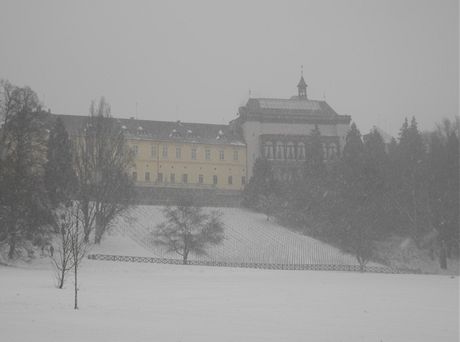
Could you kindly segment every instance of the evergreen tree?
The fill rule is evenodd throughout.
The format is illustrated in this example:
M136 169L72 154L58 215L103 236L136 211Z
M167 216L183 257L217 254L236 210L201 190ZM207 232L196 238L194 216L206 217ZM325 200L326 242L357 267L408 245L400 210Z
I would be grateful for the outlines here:
M53 207L57 207L59 204L68 205L73 196L76 189L76 181L72 163L72 147L67 132L61 119L57 118L48 138L47 161L45 168L45 184L48 194L48 196Z
M315 127L310 133L310 141L306 161L306 177L313 176L319 176L325 171L324 156L323 145L321 139L321 134L317 125Z
M458 143L457 132L451 129L451 122L445 122L444 129L436 131L431 133L429 144L428 163L428 168L429 176L428 180L429 194L429 202L431 217L431 221L438 233L438 248L446 248L445 254L441 249L440 255L450 256L452 250L458 253L459 243L459 223L458 219L459 215L459 166ZM446 260L440 260L442 265L446 265Z
M3 102L2 110L5 120L4 125L0 133L0 229L0 243L6 243L9 247L8 258L13 258L18 247L25 247L27 243L39 243L45 239L47 231L46 224L51 222L51 215L43 181L43 166L45 162L46 150L46 132L40 116L40 109L37 95L29 88L19 88L12 85L9 92L3 92L3 96L12 96ZM13 106L5 106L13 102Z
M399 213L404 231L410 235L420 248L425 232L426 234L430 228L428 210L428 195L426 165L426 152L421 133L419 132L415 118L412 118L410 126L406 117L400 132L399 141L393 162L392 191L390 198L393 206Z
M259 204L258 202L261 195L268 196L273 193L277 193L276 184L270 162L264 158L258 158L255 162L253 169L253 175L244 190L243 197L243 204L248 207L257 208Z
M378 216L376 216L378 209L378 197L374 187L373 181L375 181L377 167L368 154L372 147L377 146L378 137L371 139L372 143L368 142L367 153L359 131L354 122L346 137L346 142L338 171L338 191L332 212L333 218L337 224L339 224L338 230L340 237L340 244L342 248L354 254L363 270L366 263L373 257L374 249L373 245L376 238L376 234L378 223Z

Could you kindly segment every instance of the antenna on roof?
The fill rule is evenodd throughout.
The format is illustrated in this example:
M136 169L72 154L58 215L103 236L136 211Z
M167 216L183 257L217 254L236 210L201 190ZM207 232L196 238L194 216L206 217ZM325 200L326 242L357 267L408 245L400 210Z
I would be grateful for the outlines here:
M135 113L135 117L137 121L138 115L138 102L136 102Z
M323 94L323 98L325 102L326 100L326 92L324 89Z
M301 77L303 77L303 65L301 65Z
M251 89L249 89L249 98L251 98Z

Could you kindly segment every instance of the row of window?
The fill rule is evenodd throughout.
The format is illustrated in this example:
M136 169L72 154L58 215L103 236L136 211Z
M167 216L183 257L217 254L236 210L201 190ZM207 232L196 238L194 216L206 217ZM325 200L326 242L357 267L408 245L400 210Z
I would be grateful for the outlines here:
M168 145L162 145L161 153L162 159L168 159ZM153 160L157 158L157 145L151 145L151 151L150 156ZM179 147L175 147L175 159L182 159L182 149ZM197 148L191 148L191 160L197 160ZM205 160L211 160L211 149L205 149ZM139 152L139 148L138 145L133 145L132 150L135 156L137 156ZM238 162L239 156L238 151L234 149L233 154L233 160ZM220 149L219 154L219 160L225 160L225 151Z
M163 173L157 173L157 182L160 183L167 182L167 180L163 178ZM189 178L188 174L182 174L182 184L188 184ZM150 172L145 172L144 179L147 183L151 181L151 176ZM176 174L171 173L169 179L169 183L176 183ZM204 175L200 174L198 177L198 184L205 184ZM212 184L217 186L218 180L218 176L213 174ZM228 176L227 181L229 185L233 185L233 176ZM138 181L138 174L134 171L132 174L134 181ZM241 185L246 185L246 177L242 175L241 180Z
M274 143L270 142L266 142L263 147L264 149L264 156L268 159L305 160L306 156L306 145L302 142L295 144L293 142L289 142L286 144L282 142L278 142ZM338 148L336 144L323 144L323 154L326 159L334 159L337 155Z

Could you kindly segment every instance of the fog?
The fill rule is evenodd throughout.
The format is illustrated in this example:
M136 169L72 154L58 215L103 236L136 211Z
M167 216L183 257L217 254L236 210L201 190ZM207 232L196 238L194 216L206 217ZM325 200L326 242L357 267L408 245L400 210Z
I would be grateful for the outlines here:
M286 98L295 95L302 65L310 99L325 99L340 114L350 115L364 133L375 124L395 136L405 117L415 115L422 129L430 129L442 118L458 115L458 2L454 0L432 1L411 0L359 1L195 1L1 1L0 7L0 78L5 78L18 85L28 85L37 92L46 107L55 113L86 115L91 99L103 96L111 103L113 116L160 120L178 120L196 122L223 123L234 118L240 105L244 104L249 96Z

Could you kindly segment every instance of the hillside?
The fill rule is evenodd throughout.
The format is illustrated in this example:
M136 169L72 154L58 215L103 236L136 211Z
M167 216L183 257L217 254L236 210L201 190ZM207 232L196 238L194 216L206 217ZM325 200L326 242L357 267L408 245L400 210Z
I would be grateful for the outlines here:
M223 243L217 246L209 248L205 256L190 255L189 260L209 260L231 262L271 263L284 264L334 264L353 265L358 264L354 256L343 253L336 248L307 236L291 231L273 222L267 222L265 215L238 208L218 208L223 214L222 218L225 226L225 237ZM114 225L114 231L131 238L143 246L155 256L160 257L179 258L176 254L167 252L165 248L154 245L151 233L157 224L161 223L164 219L160 206L138 206L131 211L128 218L118 220Z

